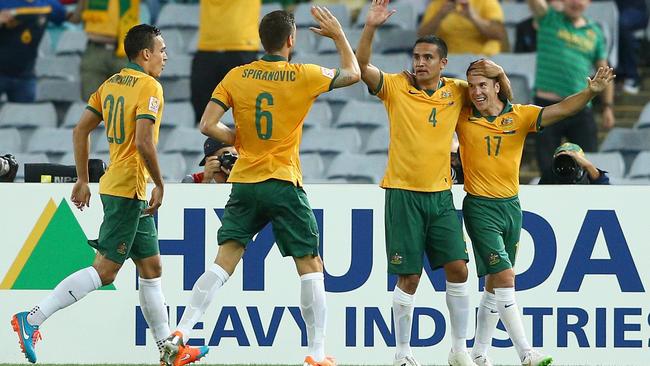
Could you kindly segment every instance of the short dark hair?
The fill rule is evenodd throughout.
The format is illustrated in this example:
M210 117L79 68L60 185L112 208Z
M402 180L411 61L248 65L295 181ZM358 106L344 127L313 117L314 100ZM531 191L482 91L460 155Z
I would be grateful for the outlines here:
M283 10L278 10L266 14L261 21L259 28L259 37L264 48L267 53L279 51L283 46L289 36L293 33L295 26L295 19L293 14Z
M129 61L133 61L138 55L141 50L148 49L153 51L154 47L154 38L161 35L161 31L155 26L147 24L140 24L131 28L126 35L124 42L124 49Z
M448 51L447 45L445 41L441 38L433 35L428 35L419 38L416 40L414 46L420 43L427 43L432 44L437 46L438 52L441 59L447 57Z

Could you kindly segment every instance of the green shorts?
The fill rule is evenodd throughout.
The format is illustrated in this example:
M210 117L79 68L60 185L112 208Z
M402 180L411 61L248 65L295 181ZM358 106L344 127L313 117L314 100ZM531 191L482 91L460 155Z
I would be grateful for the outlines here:
M518 197L503 199L494 199L472 196L467 194L463 202L463 211L465 226L471 240L475 256L478 276L481 277L487 274L494 274L510 268L514 266L519 243L522 224L522 213Z
M423 257L425 253L432 269L441 268L444 264L457 260L469 261L468 255L460 221L454 207L452 194L450 190L435 192L420 192L397 189L386 189L385 198L385 224L386 250L388 265L388 272L395 274L421 274L423 266Z
M143 216L142 212L146 207L146 201L115 196L100 194L104 212L104 218L99 231L99 238L95 240L89 240L88 243L104 256L112 261L122 264L127 258L138 259L147 258L159 254L157 232L153 216L149 215Z
M235 240L246 247L252 238L271 221L273 231L279 250L283 256L290 256L298 258L306 256L318 256L319 232L315 217L302 187L297 187L291 182L273 179L257 183L233 183L231 192L222 220L222 225L218 232L218 244L220 245L229 240Z

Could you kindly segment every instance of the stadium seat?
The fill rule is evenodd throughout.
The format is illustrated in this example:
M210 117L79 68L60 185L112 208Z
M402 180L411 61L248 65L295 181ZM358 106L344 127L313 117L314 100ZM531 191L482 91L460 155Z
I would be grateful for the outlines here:
M387 73L399 73L405 70L411 70L411 57L404 53L399 54L379 54L373 55L370 61L373 65L377 67L381 70Z
M336 102L346 102L350 100L361 100L365 99L369 97L367 90L367 88L363 82L359 82L349 86L342 88L338 88L331 91L325 93L319 96L319 100L324 100Z
M221 120L221 122L230 127L233 128L235 127L234 117L233 115L232 108L229 108L222 117Z
M24 182L24 163L48 163L49 160L46 154L41 153L37 154L23 153L17 153L19 154L14 154L19 165L15 181Z
M81 58L77 55L65 55L63 56L46 56L37 58L36 63L35 70L37 78L56 78L70 80L78 80L80 73L80 66Z
M526 78L520 75L509 75L513 96L512 103L523 104L527 104L531 102L532 93Z
M311 153L334 154L345 152L358 152L361 146L361 137L356 129L322 129L318 130L309 130L304 133L301 146L300 153Z
M310 129L328 128L331 126L332 116L332 111L328 103L320 101L313 104L308 114L305 119L304 123L304 127Z
M625 176L625 162L622 155L617 152L611 152L609 153L586 153L586 158L594 164L598 168L602 170L607 171L610 177L621 177Z
M384 127L388 125L388 118L383 104L372 101L365 101L351 100L344 106L335 123L335 128L350 127Z
M619 13L615 1L594 1L590 3L585 12L585 16L589 17L603 26L603 32L607 41L608 59L611 67L617 68L618 63L619 21Z
M199 4L185 4L169 3L162 7L162 8L158 18L158 27L161 29L176 28L185 29L187 28L194 29L198 28L199 22Z
M649 101L644 107L639 117L637 122L634 127L637 128L649 128L650 126L650 103Z
M319 36L308 30L304 30L297 34L295 47L293 51L295 55L302 54L314 54L317 50L320 43L333 43L333 41L327 39L323 39L324 37Z
M63 129L43 127L37 129L27 143L27 147L26 151L29 153L51 153L62 154L73 150L72 137L72 131L69 129Z
M636 178L650 179L650 151L644 151L639 153L632 164L630 171L627 178L638 179Z
M86 48L87 42L87 37L85 33L81 30L70 29L63 32L60 37L56 46L56 55L73 54L80 54L84 52Z
M196 120L192 106L189 102L173 102L165 104L164 111L162 118L161 128L185 127L190 128L194 128L196 124Z
M500 53L492 57L493 61L503 67L503 68L508 76L513 75L517 75L525 77L527 81L529 90L532 90L534 86L536 67L536 53Z
M302 171L303 179L306 183L312 180L319 180L324 178L323 171L324 173L324 164L322 158L317 154L301 154L300 158Z
M184 55L187 51L186 42L184 41L183 36L180 30L174 29L166 29L163 35L168 56L169 57L168 64L174 60L178 55ZM167 65L163 74L167 71Z
M34 128L35 127L56 127L57 121L57 115L54 106L50 103L6 103L0 111L0 127Z
M47 101L58 102L77 102L81 101L81 86L79 80L49 79L40 79L37 81L36 96L36 101L41 102Z
M67 165L75 165L74 152L66 152L61 158L58 162L58 164ZM109 162L109 155L107 154L92 153L89 155L89 159L99 159L103 161L107 166Z
M21 136L18 130L14 128L0 128L0 155L5 155L3 154L9 153L13 154L22 152L22 141Z
M471 62L475 61L481 58L483 58L486 56L475 54L449 54L448 57L448 62L446 66L442 71L443 76L451 77L466 80L466 71Z
M189 78L191 71L192 57L188 55L177 54L169 58L161 75L161 79L185 78Z
M193 31L189 37L189 42L186 47L186 52L189 54L195 54L197 50L198 45L199 35L198 31Z
M383 26L386 27L396 27L404 29L409 29L413 30L417 29L418 24L417 19L418 16L415 10L411 4L407 2L402 3L398 3L390 4L388 8L398 10L386 22ZM369 1L362 9L356 21L355 26L361 28L364 26L371 3Z
M87 103L81 102L77 102L70 105L65 114L63 125L60 127L67 128L74 128L77 124L82 114L86 108Z
M334 42L330 39L321 39L317 46L318 53L338 53ZM362 31L361 29L350 29L345 31L346 36L353 50L358 46ZM373 39L373 48L377 48L380 43L380 37L376 35Z
M205 140L205 136L200 133L197 129L177 127L172 130L164 143L163 152L168 153L203 153L203 144Z
M385 172L387 156L383 155L365 155L344 153L337 156L332 162L326 174L326 178L330 179L343 178L352 183L371 183L375 184L380 182Z
M162 85L165 92L164 96L165 98L165 102L178 102L189 101L191 93L190 88L190 78L175 78L173 79L161 79L160 81Z
M279 10L283 10L283 8L281 4L277 2L272 2L274 3L270 3L262 4L262 6L260 12L260 20L265 15L273 11Z
M91 139L91 151L98 154L105 154L109 153L109 146L108 141L104 133L95 133L93 139Z
M42 38L38 48L38 57L48 56L53 54L54 50L53 51L52 38L49 31L45 31Z
M174 153L172 154L159 154L158 158L159 158L161 172L164 180L167 181L177 183L181 181L184 176L186 172L186 164L185 160L182 155L183 154Z
M650 129L640 129L640 130L628 128L613 128L608 134L600 147L600 152L606 152L619 151L625 153L634 153L646 150L650 150Z
M368 138L366 145L365 152L367 154L387 154L389 145L389 128L380 128L373 131Z
M301 28L305 27L318 26L318 24L311 15L311 8L312 4L306 3L299 3L296 7L294 13L295 16L296 26ZM350 24L350 15L347 7L343 4L329 4L325 6L338 20L345 30Z
M392 27L393 28L380 28L376 36L382 42L375 42L375 46L374 50L383 53L407 53L409 56L409 60L415 42L417 38L417 31L414 29L404 29Z
M506 26L511 25L516 25L521 22L527 19L532 17L532 13L529 8L528 4L524 3L502 2L501 4L504 16L504 23ZM510 40L514 43L514 39Z

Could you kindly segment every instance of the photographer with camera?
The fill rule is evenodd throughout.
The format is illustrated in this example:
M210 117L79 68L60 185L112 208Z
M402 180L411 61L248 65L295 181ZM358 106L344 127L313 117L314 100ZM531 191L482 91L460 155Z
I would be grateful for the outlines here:
M540 180L539 184L587 184L610 185L609 178L606 171L599 169L587 159L581 147L575 144L567 142L559 146L555 151L553 156L552 173L544 174Z
M204 152L205 156L198 166L204 166L204 171L185 176L181 183L226 183L231 170L238 157L238 154L234 147L216 140L209 138L204 143Z
M14 155L10 154L7 154L0 156L0 182L13 182L16 176L18 169L18 164L16 159Z

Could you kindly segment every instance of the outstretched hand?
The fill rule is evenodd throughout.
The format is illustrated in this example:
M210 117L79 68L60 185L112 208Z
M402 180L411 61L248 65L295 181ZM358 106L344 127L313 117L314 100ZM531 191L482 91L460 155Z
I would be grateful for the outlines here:
M615 79L613 68L609 67L599 67L596 73L593 78L587 78L588 82L588 86L590 90L594 93L600 93L605 90L610 83Z
M314 32L320 35L333 39L344 35L342 27L339 22L334 16L327 8L319 6L312 6L311 11L312 16L319 23L319 28L313 27L308 28Z
M81 211L83 211L84 207L89 207L89 203L91 194L88 184L79 180L74 184L71 196L71 200L77 208Z
M367 25L377 27L385 23L396 11L395 9L390 10L389 11L387 7L390 1L391 0L373 0L367 15L366 22Z

